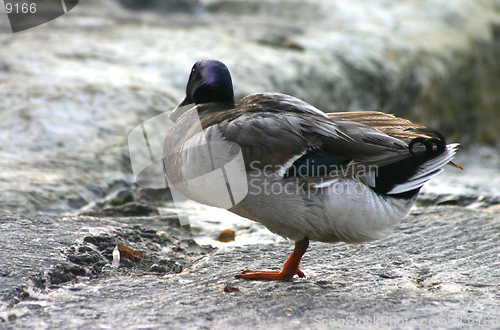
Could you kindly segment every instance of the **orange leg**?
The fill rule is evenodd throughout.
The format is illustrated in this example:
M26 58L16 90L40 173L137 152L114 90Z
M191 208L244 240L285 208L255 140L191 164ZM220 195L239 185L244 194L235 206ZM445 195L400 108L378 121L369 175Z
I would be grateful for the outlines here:
M296 273L300 278L306 278L302 271L299 270L299 264L303 255L306 251L308 247L309 243L309 239L307 237L302 240L295 243L295 247L293 251L287 260L284 264L281 271L260 271L246 270L241 274L236 277L248 279L267 280L291 280Z

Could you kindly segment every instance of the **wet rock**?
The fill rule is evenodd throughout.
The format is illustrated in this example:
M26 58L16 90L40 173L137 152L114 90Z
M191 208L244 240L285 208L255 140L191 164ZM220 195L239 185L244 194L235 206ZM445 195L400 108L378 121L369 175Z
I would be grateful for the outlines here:
M119 0L119 3L128 8L138 10L142 10L163 11L168 12L187 11L191 11L195 8L198 3L198 0Z
M172 196L169 189L158 189L144 188L128 183L118 182L118 184L112 182L102 189L99 198L81 208L79 214L100 217L125 216L140 216L157 215L158 211L155 207L164 207L167 203L172 202ZM123 187L127 187L124 189L119 189Z
M137 188L137 199L142 202L148 204L157 206L164 205L169 202L173 201L171 193L169 189L163 189L141 188Z
M233 74L237 99L250 93L267 91L287 93L305 100L325 111L381 110L422 122L443 132L449 141L495 143L500 140L498 112L500 97L496 87L500 78L498 23L500 12L494 1L460 0L444 3L440 1L340 1L248 1L226 0L202 1L124 1L130 8L147 7L149 11L126 10L116 1L96 1L79 2L69 14L44 25L16 34L11 33L7 18L0 20L0 82L0 106L3 110L0 125L2 199L0 209L16 213L60 213L74 210L112 194L101 185L111 180L133 183L127 140L129 132L144 121L172 108L182 99L189 70L195 61L204 58L217 58L226 62ZM164 6L186 6L194 10L172 12Z
M151 206L143 204L135 203L130 203L114 207L108 207L98 210L94 211L90 211L82 213L82 215L98 217L136 217L145 216L160 215L157 209Z
M93 244L93 245L97 246L100 251L104 250L108 248L114 247L116 243L116 239L110 235L106 233L97 236L96 235L92 235L84 237L84 242ZM93 250L89 248L84 246L78 248L79 253L80 252L90 252Z
M128 203L101 213L112 196L120 190L133 191L135 201L160 207L169 195L145 190L144 194L134 186L126 135L139 124L174 107L182 99L189 70L195 61L204 58L222 59L232 71L237 99L253 92L273 91L294 95L326 111L381 110L419 121L444 132L449 141L497 143L500 139L497 112L500 102L497 88L500 74L499 9L497 1L464 0L450 1L276 1L126 1L130 9L143 5L143 11L125 10L118 1L83 1L66 16L19 34L11 33L5 13L0 22L0 88L1 211L8 213L60 213L77 210L97 212L100 217L37 215L0 215L0 297L0 321L12 328L123 328L144 326L144 320L161 327L231 328L238 324L250 328L326 328L339 325L337 320L367 322L367 317L390 317L417 322L417 327L427 328L430 320L459 328L486 321L495 326L498 319L498 210L485 212L457 207L417 208L388 239L357 246L312 243L301 267L308 278L280 283L235 280L234 275L247 268L279 268L292 249L290 243L225 248L212 255L210 246L199 246L174 216L130 217L155 211ZM481 203L488 205L499 203L494 189L498 166L472 178L443 173L455 192L434 192L434 203L447 200L458 205ZM144 254L140 263L124 259L119 268L110 267L114 248L119 243ZM162 6L181 3L195 6L172 15ZM499 150L469 158L486 166ZM237 287L242 294L229 295L219 287Z
M407 327L394 325L408 323L408 328L427 327L430 322L444 328L463 328L480 321L496 326L500 316L497 302L500 273L498 235L500 228L500 213L470 210L459 207L440 206L420 209L411 213L392 234L384 239L359 245L317 243L313 241L300 264L306 278L285 282L251 281L233 278L244 269L279 268L294 247L292 242L250 245L222 249L190 259L175 260L160 254L138 273L139 264L131 262L128 266L113 270L105 265L101 274L90 279L78 274L82 266L65 261L55 268L54 279L73 279L41 290L19 285L25 277L14 277L20 288L9 309L0 309L0 316L17 329L30 329L41 323L50 328L82 329L82 323L88 328L122 328L143 326L145 318L157 327L218 328L244 328L297 329L308 328L327 329L355 321L359 327L376 322L377 327ZM13 222L2 216L2 235L11 235L12 249L38 251L31 255L31 267L41 271L45 254L35 246L17 245L15 229L4 225ZM90 219L75 217L63 224L77 228L69 236L91 224ZM75 244L74 254L89 251L80 247L95 248L86 242ZM45 221L45 227L50 226L49 218L61 225L53 215L28 219ZM136 229L138 235L147 227L127 226L121 230L130 234ZM51 238L52 233L41 228L37 233L39 238ZM146 259L148 246L127 242L135 248L144 250ZM13 266L12 260L1 255L8 268ZM177 271L172 271L170 265L183 263ZM35 228L24 228L27 234L34 233ZM29 307L33 305L45 306L42 310ZM100 227L111 224L103 219ZM94 242L109 241L106 236ZM0 287L6 287L2 280Z
M427 194L423 194L419 196L418 205L424 206L437 205L451 205L466 206L470 205L474 203L481 202L482 198L477 195L459 195L461 194L453 195L444 194L442 195ZM485 202L485 207L487 204Z
M168 239L155 234L157 230L145 227L144 222L134 218L127 218L130 222L121 223L111 220L82 217L59 217L44 215L27 217L19 216L0 216L0 240L3 244L0 253L0 258L4 260L2 278L0 282L0 299L11 304L16 304L27 299L36 299L42 293L58 288L68 283L78 283L86 280L119 275L138 275L148 272L168 274L179 273L187 267L193 259L212 251L209 247L196 247L196 243L190 239L191 235L188 227L181 227L173 220L161 221L159 217L148 218L152 224L161 222L161 228L170 234ZM112 271L113 250L118 244L140 252L142 257L132 262L124 257L120 259L120 268ZM174 229L171 233L170 226Z
M71 209L79 209L83 207L88 204L88 203L89 202L82 197L81 196L74 198L70 198L66 201L66 205Z
M164 266L160 266L155 264L149 268L148 271L158 273L165 273L167 270L168 269Z
M457 163L462 164L467 171L460 171L453 169L448 166L443 173L437 176L424 185L421 190L417 204L425 206L440 204L456 205L465 206L471 208L483 209L489 206L500 203L500 176L498 175L500 167L499 149L477 145L466 150L460 149L455 159Z
M68 256L68 260L76 264L83 265L89 265L94 264L100 261L101 261L101 256L99 253L95 252L93 253L87 253L76 255L70 255Z
M86 275L86 270L82 267L70 264L65 264L63 265L59 265L55 267L48 273L44 283L46 287L51 287L68 282L74 280L78 276L82 276ZM96 260L87 264L95 263L98 261Z
M180 273L184 270L184 266L181 264L173 260L160 260L160 267L165 267L167 271L174 273Z
M110 199L108 203L109 205L116 206L125 204L130 203L134 201L134 195L133 191L126 189L128 190L121 190L116 193L115 196Z

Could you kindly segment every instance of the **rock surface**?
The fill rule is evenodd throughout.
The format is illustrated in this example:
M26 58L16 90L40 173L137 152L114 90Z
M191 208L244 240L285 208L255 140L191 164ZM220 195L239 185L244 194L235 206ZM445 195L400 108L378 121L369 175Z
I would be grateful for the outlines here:
M27 217L15 215L1 217L0 224L2 269L0 275L2 279L0 294L5 302L15 306L21 299L28 299L36 289L51 289L67 282L104 276L112 270L111 264L115 259L114 248L119 244L142 254L139 258L132 258L125 253L118 259L120 267L126 268L125 275L142 275L152 267L154 273L181 272L194 257L212 251L212 247L200 247L192 239L189 227L181 227L177 218L173 216L120 218L115 220L82 216L63 216L35 215Z
M500 0L411 1L289 1L277 0L255 1L217 0L169 2L178 8L170 10L164 1L142 1L143 11L128 10L137 7L137 1L120 2L95 0L81 3L67 14L44 25L12 35L5 12L0 19L0 168L1 211L23 213L72 211L115 192L133 181L128 157L127 136L132 129L146 120L171 108L182 99L189 70L197 59L216 58L226 63L232 72L237 98L255 92L270 91L287 93L305 100L325 111L382 110L423 122L457 142L485 141L493 143L500 139L498 110L500 98L497 88L500 76Z
M439 178L424 192L421 205L446 204L468 206L416 208L395 233L384 240L357 246L312 243L301 267L308 278L276 283L237 280L234 276L246 268L280 267L292 249L291 243L224 248L212 252L211 247L197 245L188 228L180 228L174 216L151 216L171 198L168 192L140 188L134 185L127 145L127 133L146 120L174 107L182 99L189 70L197 59L216 58L226 63L232 71L237 98L253 92L271 91L292 94L326 111L380 110L417 120L442 131L452 142L499 142L500 0L319 1L157 0L141 1L127 0L113 1L91 0L82 2L69 13L45 25L12 35L4 12L0 10L0 215L0 329L102 328L107 329L157 328L342 328L346 325L372 329L388 326L403 328L499 328L500 311L499 228L498 160L490 161L498 150L477 148L466 154L473 170L459 174L448 170L443 176L453 191L440 189ZM119 268L112 267L113 253L117 243L144 254L140 262L121 258ZM97 217L68 215L72 212L92 214ZM64 215L44 215L39 213L68 213Z
M208 251L193 245L191 255L178 259L186 268L183 272L171 271L157 273L155 267L144 270L123 265L116 269L111 268L109 260L98 275L81 271L66 282L48 286L36 286L40 273L51 274L56 270L82 268L82 262L72 263L68 258L72 246L87 246L97 253L98 249L87 236L102 237L102 230L130 230L131 235L139 219L129 218L127 224L81 217L62 218L58 216L1 217L2 258L6 263L0 284L4 300L13 304L10 308L5 301L0 309L0 328L5 329L96 329L177 328L198 329L204 328L217 329L324 329L354 327L365 329L392 328L498 328L500 324L500 273L499 248L500 213L468 210L458 207L417 208L403 221L399 229L387 238L375 242L359 245L312 243L302 262L301 268L308 278L282 282L250 281L233 278L245 268L279 268L292 249L291 243L224 248L202 256ZM160 255L164 245L173 246L167 241L157 243L160 253L150 248L155 236L143 236L134 242L124 241L137 247L144 246L144 255ZM168 223L157 217L142 219L139 234ZM44 223L47 230L32 227L33 223Z

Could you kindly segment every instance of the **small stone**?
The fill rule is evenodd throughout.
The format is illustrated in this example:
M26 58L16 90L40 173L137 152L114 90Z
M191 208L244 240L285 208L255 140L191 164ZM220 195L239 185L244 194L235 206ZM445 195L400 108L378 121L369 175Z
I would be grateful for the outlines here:
M238 287L232 286L228 284L224 286L223 291L228 293L241 292Z
M109 200L108 204L113 206L117 206L126 204L134 201L134 195L132 191L128 189L123 189L125 190L120 190L113 198Z
M161 189L145 188L141 188L138 193L138 200L144 203L149 204L154 204L154 205L167 203L172 201L172 195L169 188L165 188Z
M165 273L167 272L167 268L164 266L162 266L155 264L148 269L148 271L158 273Z
M82 215L97 217L129 217L150 216L159 215L159 212L157 208L142 204L133 202L124 205L113 207L108 207L101 210L91 211L82 213Z

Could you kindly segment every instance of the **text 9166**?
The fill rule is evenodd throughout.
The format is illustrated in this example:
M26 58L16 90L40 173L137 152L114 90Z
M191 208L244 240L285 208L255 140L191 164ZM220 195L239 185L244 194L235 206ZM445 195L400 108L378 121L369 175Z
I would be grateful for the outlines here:
M14 4L10 3L6 3L5 5L6 11L8 14L12 13L19 14L23 14L36 13L36 3L18 3Z

